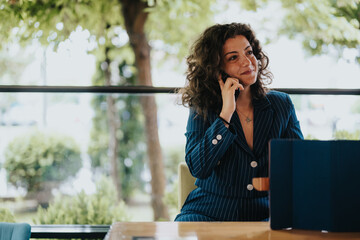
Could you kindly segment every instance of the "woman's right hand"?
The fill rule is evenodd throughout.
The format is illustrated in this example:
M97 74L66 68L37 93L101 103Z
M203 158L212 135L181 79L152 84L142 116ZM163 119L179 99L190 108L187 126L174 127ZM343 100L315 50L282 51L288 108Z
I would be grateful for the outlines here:
M237 78L228 77L225 82L222 80L221 75L219 75L218 80L220 86L223 104L222 109L220 113L220 117L221 117L227 121L230 122L232 116L236 108L236 105L235 92L237 89L242 90L244 90L244 88Z

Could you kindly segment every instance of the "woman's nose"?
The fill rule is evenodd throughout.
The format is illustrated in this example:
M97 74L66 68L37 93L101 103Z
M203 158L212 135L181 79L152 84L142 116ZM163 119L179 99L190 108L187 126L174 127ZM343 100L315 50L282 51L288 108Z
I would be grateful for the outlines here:
M241 62L241 65L245 67L250 65L251 63L250 59L249 59L246 57L244 57Z

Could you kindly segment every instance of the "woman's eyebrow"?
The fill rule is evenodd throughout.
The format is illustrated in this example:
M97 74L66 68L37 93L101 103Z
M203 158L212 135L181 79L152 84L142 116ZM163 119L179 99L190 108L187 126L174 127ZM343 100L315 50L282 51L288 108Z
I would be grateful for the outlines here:
M230 51L232 52L227 52L224 56L228 55L229 54L237 53L237 51ZM249 48L251 48L251 46L249 45L245 47L244 50L245 51Z
M237 53L237 51L230 51L232 52L227 52L224 56L228 55L229 54Z

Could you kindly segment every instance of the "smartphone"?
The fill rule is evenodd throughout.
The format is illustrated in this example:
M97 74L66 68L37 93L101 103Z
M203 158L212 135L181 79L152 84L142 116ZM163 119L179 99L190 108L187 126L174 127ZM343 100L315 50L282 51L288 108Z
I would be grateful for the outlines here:
M227 78L230 77L226 72L222 71L220 72L221 76L221 77L225 84ZM240 91L238 88L236 91L235 89L235 101L239 95Z

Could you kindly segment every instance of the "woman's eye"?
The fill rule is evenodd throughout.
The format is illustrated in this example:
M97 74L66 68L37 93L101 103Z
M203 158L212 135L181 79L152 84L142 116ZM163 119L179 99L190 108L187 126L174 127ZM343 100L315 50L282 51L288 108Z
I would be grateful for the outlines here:
M248 50L248 55L253 55L253 51L251 49L249 52Z
M237 57L238 56L234 55L230 57L229 60L230 61L235 60Z

